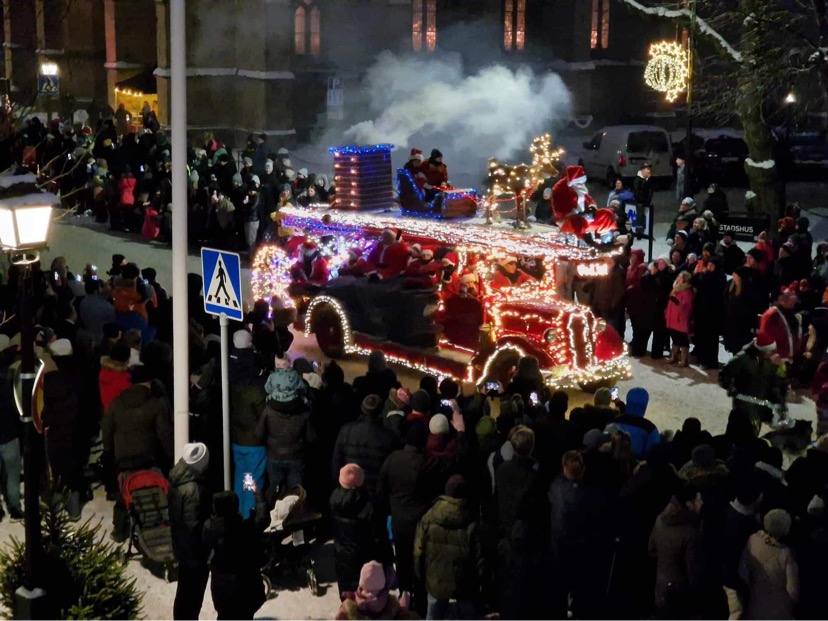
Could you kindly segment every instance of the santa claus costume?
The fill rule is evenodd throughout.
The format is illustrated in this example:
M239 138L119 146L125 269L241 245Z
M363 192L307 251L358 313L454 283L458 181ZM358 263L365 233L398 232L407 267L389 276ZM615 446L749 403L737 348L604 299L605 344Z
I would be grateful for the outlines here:
M575 235L580 239L590 232L595 238L613 230L615 226L615 218L611 209L596 209L590 216L590 211L596 207L597 203L589 194L586 186L587 176L582 166L569 166L566 170L566 176L558 181L552 189L553 210L555 222L564 233L570 233Z
M405 271L406 277L406 286L412 288L428 288L436 285L440 274L441 266L434 259L434 253L429 247L421 250L418 258L408 264Z
M327 260L322 256L316 243L310 240L306 240L301 246L299 250L299 260L291 267L291 272L294 282L299 283L305 283L320 286L324 285L330 278L330 273Z
M339 275L344 276L348 275L358 277L364 276L372 270L367 261L362 256L363 252L361 248L357 247L353 247L348 250L348 259L339 269Z
M779 302L773 305L761 315L759 331L767 334L774 340L778 356L787 363L791 363L795 359L801 355L804 343L802 335L801 321L791 308L785 308L786 302L793 302L797 299L798 283L794 282L789 286L781 289Z
M513 256L506 256L501 259L492 279L490 284L491 290L497 290L512 287L518 287L535 280L532 276L515 266L515 272L508 272L508 266L513 263L517 267L517 258Z
M389 237L394 236L396 240L387 245L380 240L371 250L368 255L367 261L371 267L371 270L383 279L387 279L395 277L404 271L410 255L406 244L396 238L396 234L392 229L388 228L383 230L383 235Z
M421 151L415 148L411 150L409 159L404 166L404 169L410 173L412 177L415 177L421 170L424 158Z

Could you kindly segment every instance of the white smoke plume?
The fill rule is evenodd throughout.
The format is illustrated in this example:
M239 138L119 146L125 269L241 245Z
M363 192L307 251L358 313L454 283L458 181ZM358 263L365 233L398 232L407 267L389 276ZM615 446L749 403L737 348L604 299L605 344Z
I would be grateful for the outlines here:
M570 94L560 77L553 73L538 75L527 69L514 70L501 65L487 66L473 75L465 75L459 55L451 54L428 57L402 57L384 51L368 72L366 85L370 98L369 113L375 118L356 124L345 132L346 141L357 144L393 143L397 148L398 165L404 161L410 148L420 148L427 158L432 148L440 149L449 168L450 179L455 186L477 186L486 175L485 161L491 157L529 161L528 148L533 138L566 122L571 110Z

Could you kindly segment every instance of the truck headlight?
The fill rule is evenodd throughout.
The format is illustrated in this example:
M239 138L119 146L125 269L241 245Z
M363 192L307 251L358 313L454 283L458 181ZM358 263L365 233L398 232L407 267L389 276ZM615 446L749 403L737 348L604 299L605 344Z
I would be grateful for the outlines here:
M544 339L547 344L552 345L557 339L557 331L553 328L547 330L544 334Z

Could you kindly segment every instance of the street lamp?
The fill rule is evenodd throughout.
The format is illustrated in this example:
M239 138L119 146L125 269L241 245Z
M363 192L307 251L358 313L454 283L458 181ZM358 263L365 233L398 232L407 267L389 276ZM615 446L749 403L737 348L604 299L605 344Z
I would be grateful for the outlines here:
M792 104L796 103L797 99L794 93L790 91L790 94L789 92L783 101L787 104Z
M10 262L20 268L18 315L21 328L20 363L21 392L20 413L24 428L24 488L25 554L24 583L16 592L15 618L24 619L49 618L42 582L42 549L39 485L45 461L43 437L36 428L32 410L32 396L36 378L35 368L32 275L32 265L40 260L39 251L47 246L51 226L53 206L60 200L53 194L39 192L31 185L33 192L22 195L0 197L0 248L10 255Z
M51 62L43 62L40 68L41 75L48 76L54 76L58 75L58 64Z

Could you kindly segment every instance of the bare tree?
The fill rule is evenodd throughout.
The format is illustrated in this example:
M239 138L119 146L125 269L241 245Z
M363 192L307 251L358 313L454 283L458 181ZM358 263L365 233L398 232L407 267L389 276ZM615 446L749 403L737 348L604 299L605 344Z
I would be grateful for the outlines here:
M631 9L656 19L673 21L687 28L694 27L699 50L712 49L714 54L695 54L694 111L719 120L731 118L735 114L741 122L750 156L745 163L751 189L756 195L756 212L776 218L784 212L785 198L777 158L783 151L774 136L773 129L790 121L791 107L784 102L787 92L800 92L798 114L805 114L813 102L822 110L828 98L828 47L828 19L825 0L697 0L696 16L686 5L678 9L676 0L668 3L622 0Z

